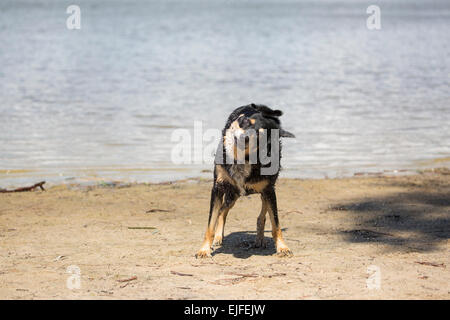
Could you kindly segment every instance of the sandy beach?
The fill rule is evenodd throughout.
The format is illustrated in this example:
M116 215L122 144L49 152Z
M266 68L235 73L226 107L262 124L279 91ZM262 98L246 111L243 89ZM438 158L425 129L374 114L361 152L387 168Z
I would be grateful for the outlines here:
M191 180L165 184L103 185L92 187L56 186L43 191L0 194L0 299L7 299L446 299L450 298L449 248L450 176L448 168L404 176L358 176L353 178L312 180L282 179L277 184L280 217L285 239L294 254L292 258L277 258L271 238L270 223L266 226L267 249L252 248L260 205L259 196L241 197L230 214L226 225L224 244L215 250L211 259L198 260L193 257L201 244L207 221L211 180ZM79 288L73 286L71 270L79 270Z

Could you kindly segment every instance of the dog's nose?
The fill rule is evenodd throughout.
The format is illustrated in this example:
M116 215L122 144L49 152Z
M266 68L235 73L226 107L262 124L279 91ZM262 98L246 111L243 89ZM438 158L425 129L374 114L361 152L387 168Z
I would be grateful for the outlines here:
M240 128L245 129L249 127L250 126L250 122L248 118L244 116L243 116L238 119L238 123Z

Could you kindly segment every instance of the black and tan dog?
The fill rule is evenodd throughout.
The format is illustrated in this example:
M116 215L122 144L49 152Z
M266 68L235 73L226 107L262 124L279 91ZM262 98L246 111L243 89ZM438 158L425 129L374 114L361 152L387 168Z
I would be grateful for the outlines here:
M250 104L238 108L231 113L222 132L223 139L218 147L215 160L214 177L214 182L211 194L210 210L207 228L203 245L195 256L199 258L211 256L211 245L220 245L222 242L227 214L240 196L257 193L261 194L262 206L260 214L257 220L257 233L255 247L264 247L264 229L267 211L271 220L273 237L278 255L291 256L291 252L283 240L277 212L277 203L275 189L275 184L280 170L281 148L281 137L294 137L294 135L282 129L278 118L283 114L280 110L275 110L263 105Z

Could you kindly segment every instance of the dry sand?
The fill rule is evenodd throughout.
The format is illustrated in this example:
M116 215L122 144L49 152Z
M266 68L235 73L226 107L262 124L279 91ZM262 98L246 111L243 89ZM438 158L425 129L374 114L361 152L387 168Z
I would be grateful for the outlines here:
M450 225L450 176L447 169L412 176L392 177L359 177L344 179L303 180L281 179L277 186L281 224L286 241L295 255L291 258L277 258L271 238L270 223L266 226L266 235L270 245L265 249L250 248L255 238L256 220L260 206L259 196L242 197L230 213L226 226L224 244L216 249L211 259L198 260L193 257L201 244L207 221L211 181L194 180L164 185L135 185L124 187L72 188L60 185L44 191L0 194L0 299L290 299L450 299L449 245ZM77 266L81 272L80 289L67 289L68 266ZM377 282L371 282L377 273L380 277L380 288L376 289ZM376 287L368 288L367 281Z

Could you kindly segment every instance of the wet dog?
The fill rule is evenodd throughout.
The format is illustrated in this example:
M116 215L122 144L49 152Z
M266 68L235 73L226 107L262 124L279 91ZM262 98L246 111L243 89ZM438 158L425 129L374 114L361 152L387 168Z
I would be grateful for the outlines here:
M281 137L294 137L294 135L282 129L279 118L283 113L279 110L274 110L264 105L249 104L236 109L231 113L222 132L223 138L217 150L214 165L214 183L212 188L208 223L203 245L196 255L197 258L210 257L212 245L221 245L224 235L224 227L228 213L240 196L257 193L261 195L262 205L260 214L257 220L257 233L255 247L264 247L264 230L267 211L270 217L272 228L272 233L278 255L287 256L293 255L283 240L278 216L275 184L280 170L281 150Z

